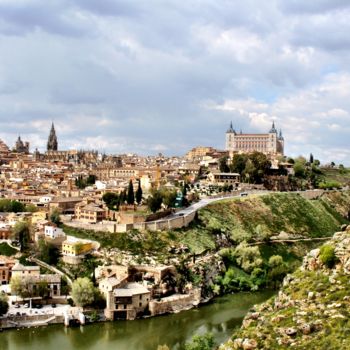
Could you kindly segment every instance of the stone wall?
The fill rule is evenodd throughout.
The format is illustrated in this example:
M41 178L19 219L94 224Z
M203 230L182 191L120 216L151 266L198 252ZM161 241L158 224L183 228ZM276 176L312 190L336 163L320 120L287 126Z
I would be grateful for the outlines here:
M151 300L149 304L149 310L152 316L168 313L171 313L183 310L186 310L198 305L200 303L201 293L200 289L195 289L188 294L176 294L172 296L164 298L159 301L155 300Z

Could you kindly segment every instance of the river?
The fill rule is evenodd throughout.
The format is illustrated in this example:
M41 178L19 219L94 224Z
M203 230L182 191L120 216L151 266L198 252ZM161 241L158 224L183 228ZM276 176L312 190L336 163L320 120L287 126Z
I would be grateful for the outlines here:
M132 321L119 321L94 324L79 328L66 328L62 325L16 330L11 330L0 333L0 350L113 350L157 350L157 346L165 344L172 350L179 350L184 349L184 344L195 334L202 334L209 331L214 335L217 345L229 338L235 328L240 326L243 318L251 306L264 301L274 294L270 291L250 293L239 293L218 298L208 304L195 309L178 313Z

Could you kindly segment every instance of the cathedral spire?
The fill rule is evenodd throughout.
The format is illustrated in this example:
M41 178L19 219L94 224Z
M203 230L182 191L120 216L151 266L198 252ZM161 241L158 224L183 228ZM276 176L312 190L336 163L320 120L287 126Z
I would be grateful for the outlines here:
M277 131L275 127L275 123L273 120L272 127L269 132L270 133L276 133L277 135Z
M58 147L57 137L56 134L54 126L54 125L53 121L52 124L50 132L48 139L47 146L47 151L57 151Z

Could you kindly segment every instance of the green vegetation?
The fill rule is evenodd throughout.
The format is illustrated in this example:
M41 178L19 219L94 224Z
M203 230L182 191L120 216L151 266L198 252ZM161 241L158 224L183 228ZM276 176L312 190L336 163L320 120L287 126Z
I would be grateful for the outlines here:
M225 267L221 274L209 282L197 271L188 274L184 282L188 281L212 290L217 294L241 290L254 290L266 287L277 287L285 274L294 270L308 250L314 247L319 242L298 242L300 238L326 237L335 232L341 224L347 223L348 210L350 202L350 192L330 192L315 200L308 200L296 193L279 193L260 196L221 201L210 205L200 210L196 219L186 228L169 231L153 232L141 232L134 230L124 233L97 232L72 228L64 226L64 231L70 235L100 241L102 248L116 248L122 252L129 252L145 263L150 256L163 263L174 257L187 263L204 254L219 252ZM282 237L296 242L271 242L271 237L279 235L283 233ZM77 272L78 276L92 276L82 272ZM210 266L203 266L204 271L210 269Z
M42 239L38 242L39 254L38 258L43 261L50 265L57 265L59 259L60 253L58 248Z
M57 225L59 225L61 221L60 216L60 212L58 208L53 208L51 212L50 211L50 215L49 218L51 222Z
M158 211L161 207L163 201L163 197L160 191L158 190L154 191L153 192L147 199L147 204L149 209L154 213Z
M83 307L93 304L93 303L96 299L97 292L96 289L93 284L88 278L84 277L85 278L79 278L74 281L72 287L71 295L75 305Z
M14 238L19 241L20 247L21 252L25 251L28 247L30 240L30 236L32 227L28 221L18 221L15 225L12 230Z
M83 189L88 186L93 185L95 184L96 180L96 176L91 174L87 177L85 179L82 175L78 176L79 177L75 179L75 184L79 189Z
M143 191L142 192L141 182L139 178L138 181L138 187L135 194L135 198L138 205L140 205L142 201Z
M121 204L122 204L121 200L121 196L116 193L110 192L106 192L102 197L102 199L110 210L119 210L120 203Z
M131 179L130 179L128 187L127 198L127 204L129 205L133 205L135 202L135 196L133 187L133 183Z
M327 244L324 244L320 249L320 258L321 262L327 266L329 268L333 268L337 260L335 253L335 247L331 245Z
M0 294L0 316L5 315L8 311L9 307L8 300L7 296L3 294Z
M15 200L5 199L1 199L0 202L0 212L16 212L14 213L20 212L24 212L25 210L25 205Z
M292 274L289 282L282 288L280 293L286 302L276 297L261 305L255 306L251 311L258 313L259 319L250 318L241 329L234 332L233 339L255 339L257 343L257 349L288 349L293 342L292 349L348 349L349 329L350 329L349 298L350 293L349 276L339 270L333 275L334 281L330 278L329 271L325 270L305 271L298 270ZM231 349L241 348L234 345L231 340L222 348ZM291 328L295 329L295 335L287 336L284 331Z
M222 157L219 161L220 172L226 172L239 173L241 177L244 182L259 184L262 183L264 176L268 174L271 164L266 155L260 152L255 152L248 154L235 154L230 162L228 156Z
M207 333L203 335L194 335L192 338L191 342L186 343L185 346L185 350L209 350L213 349L214 345L214 339L212 334L211 333Z
M0 243L0 255L11 256L16 254L17 252L17 250L9 246L7 243L3 242L4 243Z

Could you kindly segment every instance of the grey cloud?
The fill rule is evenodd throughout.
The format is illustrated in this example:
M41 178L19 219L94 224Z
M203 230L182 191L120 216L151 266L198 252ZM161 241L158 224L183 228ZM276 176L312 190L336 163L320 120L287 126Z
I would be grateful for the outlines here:
M350 6L349 2L346 0L319 0L315 1L295 0L290 0L286 1L282 0L279 0L279 4L281 9L287 14L293 13L296 14L316 14L323 13L329 11L348 9Z
M69 12L66 11L68 4L66 1L62 0L61 2L57 1L50 2L44 5L40 2L36 1L25 3L12 3L0 4L0 31L9 35L22 35L40 29L49 33L67 36L79 37L83 35L87 29L80 25L77 18L69 18Z

